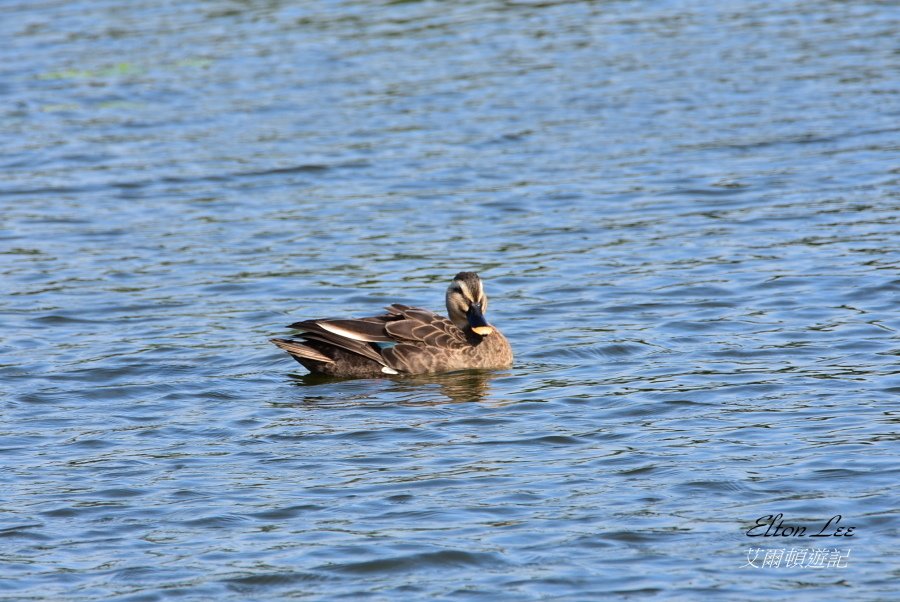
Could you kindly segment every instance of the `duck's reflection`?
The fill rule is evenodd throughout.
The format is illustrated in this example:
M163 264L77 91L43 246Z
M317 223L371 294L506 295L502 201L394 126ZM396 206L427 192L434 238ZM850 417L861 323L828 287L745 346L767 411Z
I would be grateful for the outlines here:
M491 380L499 376L498 372L479 370L466 370L457 372L426 376L422 375L392 381L393 389L400 393L410 393L415 394L424 390L432 393L437 389L443 398L435 401L433 393L429 396L433 403L455 403L480 402L489 397Z
M292 384L303 389L305 403L335 402L337 397L345 403L356 403L377 398L383 401L385 397L393 397L397 403L408 405L433 405L451 403L481 402L488 398L491 390L491 381L509 373L483 370L466 370L432 375L420 375L387 379L344 379L309 373L305 374L290 374Z

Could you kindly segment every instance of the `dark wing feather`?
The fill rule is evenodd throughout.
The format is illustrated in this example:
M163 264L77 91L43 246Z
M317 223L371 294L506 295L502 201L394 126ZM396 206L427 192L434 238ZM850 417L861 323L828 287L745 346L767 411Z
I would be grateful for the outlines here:
M399 344L381 351L390 368L412 373L427 373L441 370L448 360L448 355L465 349L467 345L465 334L446 318L426 310L404 306L394 305L387 309L393 312L393 319L385 322L384 331Z
M288 328L304 331L314 329L319 325L323 323L333 324L351 331L356 330L363 335L378 337L383 337L383 328L385 320L392 319L391 315L351 319L318 319L301 321L290 324Z
M420 347L433 347L447 349L455 349L464 347L466 343L465 334L447 319L433 313L422 310L404 311L403 319L387 322L384 327L385 331L395 340L413 343Z
M323 320L316 321L319 326L337 335L344 336L355 340L369 342L391 342L390 338L385 331L385 321L378 318L364 318L360 319L345 319Z
M297 323L293 327L303 331L302 337L309 340L322 342L371 359L382 365L386 365L385 360L377 348L368 341L349 337L331 330L322 325L332 322L357 322L353 320L338 320L334 321L322 320L309 320Z
M414 341L418 339L413 333L413 331L420 323L413 320L407 320L402 319L390 322L385 325L384 329L389 336L394 340L399 341Z

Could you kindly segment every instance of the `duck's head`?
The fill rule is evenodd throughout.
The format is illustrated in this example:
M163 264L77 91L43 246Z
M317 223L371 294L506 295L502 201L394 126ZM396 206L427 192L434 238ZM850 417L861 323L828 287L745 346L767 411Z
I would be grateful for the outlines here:
M468 329L481 336L487 336L493 333L493 328L489 325L484 316L487 309L488 301L483 289L482 281L475 272L460 272L454 278L446 292L446 304L450 320L459 328L464 331Z

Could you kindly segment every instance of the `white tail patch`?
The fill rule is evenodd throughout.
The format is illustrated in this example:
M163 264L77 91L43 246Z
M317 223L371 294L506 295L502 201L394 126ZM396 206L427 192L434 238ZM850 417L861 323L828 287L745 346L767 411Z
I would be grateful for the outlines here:
M391 375L395 375L399 374L399 372L389 367L385 366L381 367L381 371L385 374Z

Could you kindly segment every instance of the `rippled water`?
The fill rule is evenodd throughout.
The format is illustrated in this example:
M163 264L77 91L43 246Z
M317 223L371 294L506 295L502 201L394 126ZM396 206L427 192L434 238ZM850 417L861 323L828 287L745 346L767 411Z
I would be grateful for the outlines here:
M897 6L890 2L426 2L14 2L0 7L0 287L0 458L0 598L9 600L328 599L583 600L625 596L682 599L891 600L898 583L898 354L900 111ZM518 358L513 370L400 380L317 381L266 340L298 318L372 314L391 301L440 308L448 279L463 268L480 271L492 300L490 318L513 342ZM757 518L776 513L811 530L839 513L853 538L749 538ZM814 568L751 555L790 549L838 549L846 565Z

